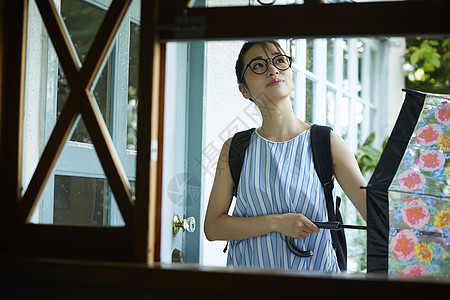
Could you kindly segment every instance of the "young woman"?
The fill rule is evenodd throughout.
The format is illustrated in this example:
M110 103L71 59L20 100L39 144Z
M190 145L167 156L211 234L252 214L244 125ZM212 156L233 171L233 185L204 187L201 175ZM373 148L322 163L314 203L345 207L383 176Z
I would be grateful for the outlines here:
M261 126L255 130L251 137L242 168L235 208L232 216L228 215L232 199L234 185L228 163L228 156L231 138L224 143L220 156L205 218L204 231L208 240L223 240L230 241L227 265L234 266L332 271L339 271L336 256L331 244L330 230L321 230L311 221L327 221L327 213L323 189L314 168L310 144L310 124L295 117L289 97L294 88L291 60L276 41L247 42L242 48L236 64L236 73L240 91L244 98L252 100L260 110L263 121ZM332 152L334 175L342 188L364 218L366 218L366 199L365 190L359 188L366 185L353 154L341 137L332 132L330 139ZM296 256L289 251L286 245L286 237L294 237L298 249L314 251L314 255L307 258Z

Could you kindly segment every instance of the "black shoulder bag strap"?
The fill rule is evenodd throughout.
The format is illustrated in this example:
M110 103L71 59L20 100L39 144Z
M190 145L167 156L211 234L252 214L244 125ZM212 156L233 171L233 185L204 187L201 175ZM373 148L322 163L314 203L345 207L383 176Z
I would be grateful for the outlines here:
M233 194L236 198L238 185L239 181L246 150L249 146L250 138L255 129L256 128L252 128L247 130L236 133L233 137L230 145L229 156L229 166L231 173L235 186L233 190Z
M320 126L314 124L311 129L311 145L314 164L315 168L324 190L329 221L337 221L343 223L342 217L339 210L341 198L336 197L336 210L334 206L333 195L334 182L333 184L333 164L330 141L330 136L331 128L326 126ZM347 269L347 251L345 233L343 229L337 231L331 230L331 232L333 247L335 250L340 270L343 271Z

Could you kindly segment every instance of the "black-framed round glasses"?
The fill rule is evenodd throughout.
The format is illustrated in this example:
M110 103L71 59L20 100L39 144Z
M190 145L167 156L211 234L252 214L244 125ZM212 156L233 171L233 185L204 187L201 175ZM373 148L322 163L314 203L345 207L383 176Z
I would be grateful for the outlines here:
M244 75L248 68L254 73L260 75L264 74L268 70L269 62L270 60L274 66L280 71L284 71L291 67L292 59L290 56L284 55L277 55L272 58L263 59L261 58L256 58L250 61L246 66L240 78L239 82L240 84L243 80Z

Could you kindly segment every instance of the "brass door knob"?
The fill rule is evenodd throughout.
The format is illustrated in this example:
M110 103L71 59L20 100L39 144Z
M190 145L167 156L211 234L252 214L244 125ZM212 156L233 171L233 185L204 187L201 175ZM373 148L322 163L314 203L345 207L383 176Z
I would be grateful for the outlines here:
M175 263L183 263L184 261L184 253L181 251L177 249L174 249L172 253L172 262Z
M181 221L178 215L176 213L173 217L173 233L176 234L177 234L180 228L189 232L194 232L195 230L195 228L196 222L194 217L185 218Z

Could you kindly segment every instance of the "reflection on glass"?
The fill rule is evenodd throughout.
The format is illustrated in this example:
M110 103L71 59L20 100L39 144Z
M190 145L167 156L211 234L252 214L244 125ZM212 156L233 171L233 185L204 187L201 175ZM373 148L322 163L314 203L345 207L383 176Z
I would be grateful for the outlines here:
M55 178L54 193L55 197L53 213L53 224L58 225L106 226L125 226L124 222L113 197L111 189L106 179L57 175ZM133 190L136 182L131 182Z
M81 61L83 62L101 24L105 15L105 11L99 9L89 5L83 1L75 0L61 0L61 14L69 34L71 36L73 44ZM107 7L103 8L107 10Z
M55 196L53 224L68 225L88 225L95 226L108 224L108 204L110 191L105 179L100 179L81 177L59 176L55 176L54 196Z
M78 55L83 61L87 54L105 14L105 12L76 0L63 0L61 4L61 13ZM101 113L108 128L110 127L111 102L111 90L112 58L110 57L97 80L96 85L93 91L93 95L96 100ZM61 67L59 67L58 80L58 88L57 115L59 116L67 99L70 89ZM78 125L71 137L70 140L78 142L89 143L93 143L88 137L87 128L82 125Z
M80 142L67 141L56 163L54 170L48 180L30 221L32 223L39 223L61 225L94 226L125 226L124 222L96 152L93 145ZM79 125L84 127L83 119L79 116L78 121ZM85 136L90 140L90 135Z
M110 128L111 102L111 82L112 64L112 60L110 57L105 67L101 73L94 90L93 94L101 113L108 128ZM57 116L59 116L66 102L70 92L70 89L61 67L59 67L58 82L57 112ZM79 124L69 139L72 141L87 143L92 143L86 127Z

